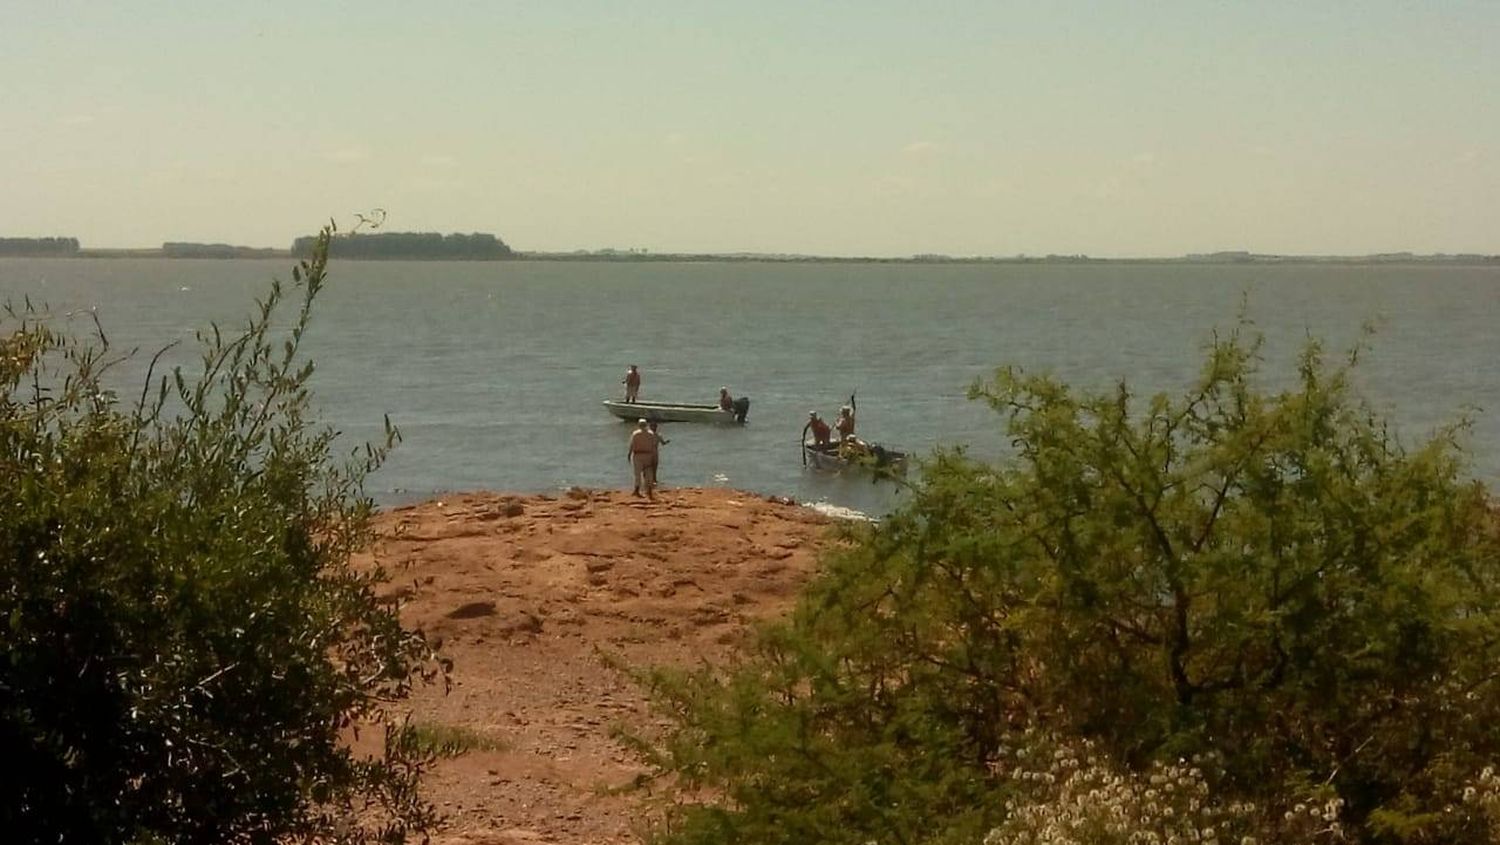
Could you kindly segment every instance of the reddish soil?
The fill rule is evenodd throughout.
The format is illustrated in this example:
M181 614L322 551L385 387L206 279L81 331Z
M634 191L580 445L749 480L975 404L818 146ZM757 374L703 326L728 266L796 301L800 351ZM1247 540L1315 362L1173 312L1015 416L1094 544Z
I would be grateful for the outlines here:
M404 597L403 620L441 642L441 651L454 661L451 693L430 687L417 692L413 716L421 724L465 727L499 743L499 750L470 752L441 761L426 782L430 797L448 818L432 839L441 845L510 845L514 843L618 843L635 841L644 798L639 792L607 793L644 770L610 730L618 724L648 730L655 724L641 691L627 678L605 666L600 654L616 655L632 666L683 665L723 659L746 636L748 624L785 611L813 567L817 549L830 534L828 520L805 508L734 490L666 490L654 504L625 493L574 490L561 497L467 494L389 511L378 522L381 539L372 554L392 574L392 590Z

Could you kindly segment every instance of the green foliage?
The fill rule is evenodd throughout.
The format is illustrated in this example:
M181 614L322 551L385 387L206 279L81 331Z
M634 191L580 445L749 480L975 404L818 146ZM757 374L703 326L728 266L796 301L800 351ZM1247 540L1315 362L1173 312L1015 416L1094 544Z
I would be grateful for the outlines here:
M32 238L0 237L0 255L41 256L64 256L77 254L80 247L79 241L72 237L54 237Z
M56 320L29 309L8 312L13 324L0 338L0 645L0 823L8 841L88 842L396 841L434 819L414 787L427 758L385 706L435 670L422 637L401 628L393 607L375 597L382 573L351 568L350 556L367 538L371 504L360 492L363 475L378 465L396 434L339 462L331 456L334 432L308 420L310 363L299 362L297 351L326 272L328 231L312 257L293 270L295 299L277 282L240 334L201 333L201 371L176 371L128 402L109 391L103 378L114 359L102 331L81 341ZM360 732L384 741L370 753L355 753L350 744Z
M473 751L503 750L505 743L474 729L461 726L433 723L416 723L411 726L415 745L424 752L435 757L458 757Z
M936 455L907 505L828 560L789 621L765 631L751 657L726 672L656 672L648 678L677 727L652 758L679 793L663 813L658 842L977 842L1006 815L1005 802L1018 788L998 768L1001 749L1034 731L1094 744L1105 757L1137 770L1204 753L1223 760L1224 800L1253 799L1269 819L1301 800L1337 800L1347 836L1365 842L1476 841L1445 812L1483 765L1499 757L1500 539L1486 490L1461 479L1460 424L1409 451L1350 390L1355 355L1334 367L1311 342L1300 359L1296 388L1274 394L1256 389L1260 343L1235 334L1213 340L1202 375L1182 399L1137 400L1123 383L1103 394L1082 394L1053 379L1004 370L970 392L1004 416L1015 457L996 466L955 451Z
M401 232L355 233L336 236L330 247L332 256L339 258L380 259L429 259L484 260L514 258L512 249L492 233L452 234ZM292 244L292 254L300 256L309 255L318 241L312 237L299 237Z

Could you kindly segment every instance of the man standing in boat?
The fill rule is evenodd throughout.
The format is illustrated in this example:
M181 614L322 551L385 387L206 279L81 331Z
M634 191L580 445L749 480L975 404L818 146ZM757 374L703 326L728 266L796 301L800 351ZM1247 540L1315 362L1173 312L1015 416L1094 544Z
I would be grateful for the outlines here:
M630 365L627 373L622 382L625 386L625 402L630 403L636 403L641 383L641 377L636 364Z
M855 432L855 403L854 397L851 393L850 404L841 407L837 418L834 427L838 432L841 440L847 440L853 437Z
M816 411L809 411L809 419L803 430L803 441L806 442L806 437L809 430L813 433L814 445L821 446L829 444L831 436L831 427L819 417Z
M720 409L726 411L734 411L734 401L727 388L728 387L721 387L718 403Z
M654 500L655 481L654 476L657 459L659 452L657 434L649 429L647 420L643 418L638 420L638 427L632 434L628 445L627 459L632 465L634 482L633 495L638 496L642 495L640 488L645 487L647 497Z

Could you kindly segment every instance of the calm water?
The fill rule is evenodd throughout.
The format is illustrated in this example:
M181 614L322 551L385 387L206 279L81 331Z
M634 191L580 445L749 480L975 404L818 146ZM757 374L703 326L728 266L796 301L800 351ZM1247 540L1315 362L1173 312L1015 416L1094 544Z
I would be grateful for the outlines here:
M1500 268L1106 265L893 266L868 265L337 262L309 339L323 416L351 440L375 437L388 413L406 440L371 483L371 493L386 503L472 487L545 492L569 486L628 486L625 446L629 428L603 412L599 400L616 395L627 363L642 366L644 400L711 402L721 384L753 400L748 427L667 426L661 476L668 485L727 485L879 512L892 504L888 486L804 471L796 444L809 408L831 417L850 392L858 390L861 433L868 438L923 452L937 444L969 443L981 455L1004 449L997 415L962 398L967 384L1002 364L1016 364L1098 387L1125 376L1141 391L1179 390L1193 378L1210 331L1232 325L1242 301L1268 341L1267 381L1284 383L1300 343L1310 331L1341 349L1373 318L1384 322L1362 372L1364 391L1412 439L1467 410L1477 414L1470 446L1475 474L1495 486L1500 480ZM152 350L209 323L241 320L272 275L288 273L288 261L0 259L0 300L29 295L59 311L94 307L115 345ZM139 379L147 354L122 376Z

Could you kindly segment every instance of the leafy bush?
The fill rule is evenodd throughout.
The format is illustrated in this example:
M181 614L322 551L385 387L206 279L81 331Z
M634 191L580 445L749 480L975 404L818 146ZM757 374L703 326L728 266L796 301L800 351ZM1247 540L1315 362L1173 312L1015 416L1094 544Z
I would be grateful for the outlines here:
M1338 798L1296 804L1279 816L1264 814L1251 802L1219 800L1214 782L1223 771L1215 755L1200 755L1192 761L1154 762L1142 772L1123 771L1098 754L1087 741L1074 745L1028 735L1018 747L1002 749L997 765L1015 786L1016 797L1006 801L1007 820L984 838L983 845L1155 845L1293 843L1308 845L1346 841L1339 819L1341 804Z
M339 463L331 454L334 432L308 421L310 366L297 357L314 299L326 278L327 230L318 251L293 272L300 303L277 282L241 334L200 333L202 370L194 377L179 370L127 402L108 389L104 377L114 358L102 331L80 340L59 320L29 309L8 311L12 324L0 338L0 636L0 826L8 841L87 842L395 841L434 818L414 788L425 758L383 703L405 696L416 677L436 671L421 636L402 629L393 608L375 597L381 573L351 569L349 555L366 539L371 503L360 494L362 477L378 464L396 435ZM350 743L361 728L386 740L370 754L354 752Z
M1004 823L1020 786L996 770L1000 750L1031 730L1095 744L1101 757L1134 772L1207 753L1223 760L1222 800L1251 801L1271 814L1337 798L1342 830L1353 842L1463 841L1443 819L1473 774L1499 756L1500 540L1486 490L1461 478L1460 423L1409 451L1349 388L1356 355L1334 367L1311 342L1299 360L1297 387L1273 394L1257 389L1260 342L1237 333L1213 339L1201 377L1182 399L1137 400L1124 383L1104 394L1083 394L1053 379L1004 370L970 392L1004 415L1015 457L993 466L954 450L936 455L907 505L825 563L789 621L765 631L751 657L726 672L655 672L648 679L677 726L651 759L678 787L657 834L657 842L976 842Z

